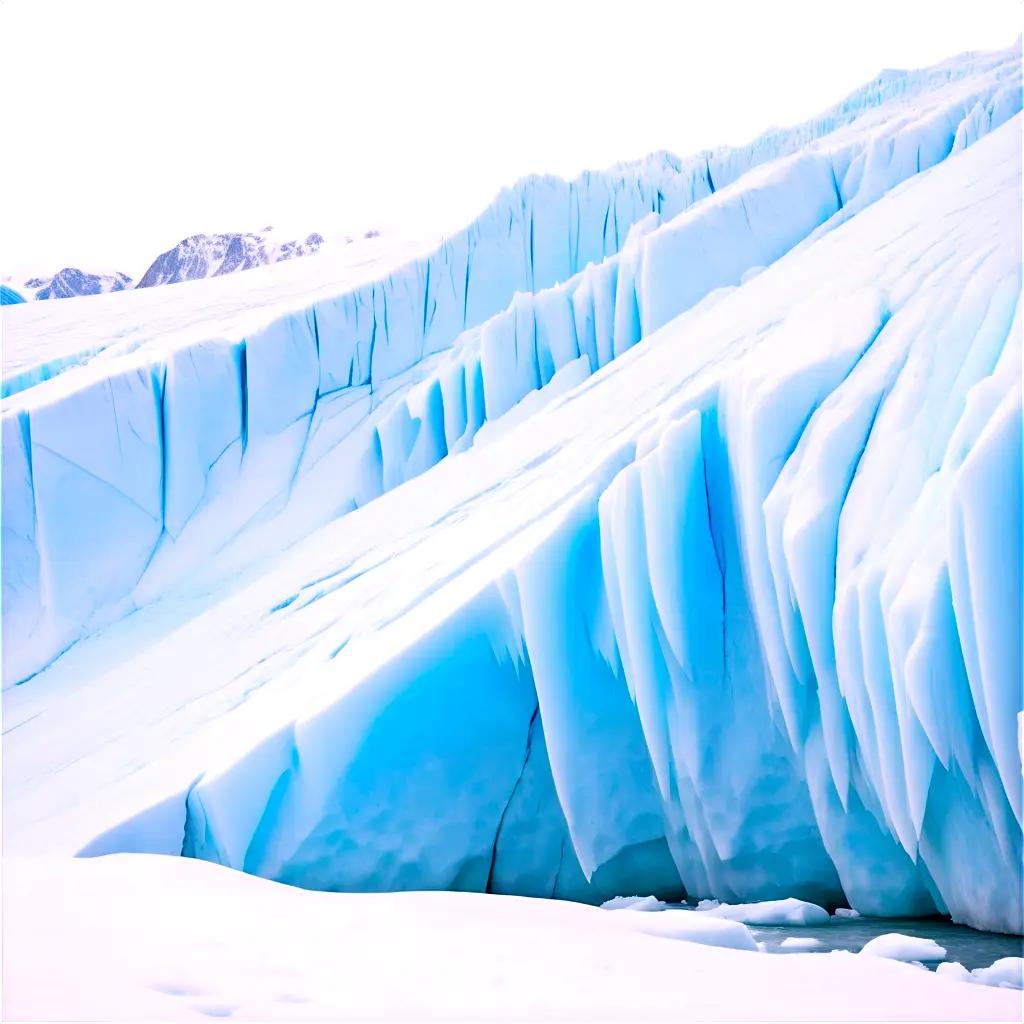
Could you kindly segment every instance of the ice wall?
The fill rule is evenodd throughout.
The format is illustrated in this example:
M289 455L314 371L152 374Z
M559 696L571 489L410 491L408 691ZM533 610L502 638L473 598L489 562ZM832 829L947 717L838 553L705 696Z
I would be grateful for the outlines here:
M651 417L589 468L585 485L475 569L455 590L424 603L353 690L327 695L270 743L212 766L188 794L184 851L296 883L326 888L461 887L560 895L561 871L670 888L664 848L688 895L750 900L793 894L881 915L948 914L979 927L1021 932L1021 759L1015 731L1021 711L1022 519L1019 118L963 161L839 231L801 262L779 267L768 287L810 291L784 315L710 366L703 382L653 406ZM618 374L653 383L671 367L671 341L722 324L712 316L657 334L652 355L594 379L591 406L621 391ZM931 219L934 243L897 252L895 240ZM881 272L869 253L887 252L898 272ZM833 284L831 274L859 257L863 265ZM546 755L551 784L531 782Z
M571 182L532 177L501 196L477 221L431 255L376 283L296 312L239 341L215 339L164 355L87 364L4 400L3 575L5 686L24 680L81 637L130 612L221 557L233 570L367 501L470 444L485 421L497 419L571 363L573 381L592 372L719 287L738 285L745 272L771 263L796 244L839 223L895 185L997 126L1020 107L1019 62L989 57L878 80L815 121L763 137L744 149L703 153L682 162L665 154ZM895 114L888 108L910 95L916 102Z
M424 498L425 470L479 473L489 453L521 445L540 467L555 448L566 453L547 481L550 503L516 511L517 490L494 480L492 510L517 526L467 570L454 568L396 618L321 665L315 701L299 703L192 764L188 794L95 840L90 853L147 843L298 884L327 889L462 888L596 899L629 889L745 900L795 895L881 914L945 912L979 926L1021 931L1021 673L1020 122L1019 56L1006 54L879 81L824 118L733 151L678 162L666 157L570 183L535 178L509 194L436 254L360 291L316 303L241 339L214 339L167 353L88 363L5 399L3 423L4 679L22 681L79 638L179 585L258 568L294 539L368 501L389 508ZM259 621L290 609L240 595L237 614ZM26 720L24 735L46 740L46 718ZM395 550L392 586L409 563ZM558 472L579 482L563 493Z

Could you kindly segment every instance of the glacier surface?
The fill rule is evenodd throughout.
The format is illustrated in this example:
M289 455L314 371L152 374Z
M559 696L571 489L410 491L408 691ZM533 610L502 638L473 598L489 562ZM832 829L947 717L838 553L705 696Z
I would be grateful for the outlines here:
M980 927L1021 932L1021 572L1020 51L1014 50L881 77L815 121L681 161L664 154L575 181L532 178L505 193L470 227L409 263L378 261L311 284L297 279L257 310L231 296L231 279L177 286L174 299L95 298L83 331L69 298L50 337L30 306L5 307L3 446L4 813L8 844L25 852L179 852L312 889L466 889L600 901L626 891L743 902L795 898L882 915L945 913Z

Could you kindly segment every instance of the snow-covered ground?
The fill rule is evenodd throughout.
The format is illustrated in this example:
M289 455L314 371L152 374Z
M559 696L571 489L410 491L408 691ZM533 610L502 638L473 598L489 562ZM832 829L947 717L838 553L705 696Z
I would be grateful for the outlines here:
M275 993L312 999L310 1016L365 1012L375 994L395 1017L421 1006L447 1018L461 984L465 1015L552 1016L590 1013L606 995L610 1015L762 1016L969 1017L1005 1014L1007 997L884 959L707 948L678 941L682 917L459 894L357 896L302 892L188 861L137 856L70 862L70 854L183 854L311 890L369 891L448 889L598 902L629 893L767 904L691 914L685 926L734 945L748 918L818 916L805 902L881 915L947 914L981 928L1021 932L1021 55L1016 51L959 58L924 72L886 74L813 122L681 161L663 154L569 183L538 177L507 191L471 226L434 248L380 238L352 245L343 265L320 256L170 288L5 308L3 431L3 838L11 869L7 998L64 998L36 972L81 962L66 1009L108 1017L108 991L136 992L116 1012L172 1016L179 1005L271 1015ZM208 978L129 973L170 964L201 927L212 931ZM305 972L296 988L231 973L232 948ZM150 913L152 954L123 949L142 907ZM62 905L93 924L79 935L51 924ZM87 966L122 949L124 976ZM567 973L530 992L557 953ZM408 992L392 982L427 947ZM278 919L309 931L291 953ZM514 963L500 997L498 946ZM339 994L338 962L359 977Z
M71 367L97 361L104 363L148 347L171 351L220 337L242 337L284 314L301 309L323 297L360 286L436 245L436 239L404 236L394 233L325 247L323 251L302 257L301 265L288 261L248 269L242 276L230 275L180 282L174 288L165 286L65 299L57 307L25 303L23 308L3 310L3 390L4 396Z
M469 893L346 894L307 892L197 861L134 854L88 860L11 859L4 868L5 926L3 1008L7 1020L171 1020L222 1018L265 1020L838 1020L1019 1020L1021 992L964 983L895 961L846 953L773 956L644 933L645 921L623 923L627 914L646 920L698 915L610 912L573 903Z

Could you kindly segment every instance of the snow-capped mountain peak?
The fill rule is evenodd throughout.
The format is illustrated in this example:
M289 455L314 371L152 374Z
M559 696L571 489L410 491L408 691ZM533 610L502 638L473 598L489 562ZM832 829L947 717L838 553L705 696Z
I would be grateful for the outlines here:
M256 232L202 233L186 237L151 261L137 282L128 274L116 270L94 272L67 265L55 274L6 273L0 280L5 289L0 304L10 305L25 301L67 298L170 284L219 276L317 253L329 241L319 231L312 231L302 238L286 237L269 225ZM354 239L347 235L330 242L344 244L351 243ZM379 232L372 230L364 233L364 238L375 238Z
M24 282L23 288L14 287L24 297L33 297L39 300L62 298L84 295L92 295L124 290L132 287L132 279L126 274L116 271L108 273L91 273L75 267L65 267L49 277L31 277Z
M140 278L137 287L142 288L222 275L317 252L324 243L324 237L315 231L302 240L275 241L270 233L270 228L260 233L241 232L220 234L199 234L185 238L172 248L160 254Z

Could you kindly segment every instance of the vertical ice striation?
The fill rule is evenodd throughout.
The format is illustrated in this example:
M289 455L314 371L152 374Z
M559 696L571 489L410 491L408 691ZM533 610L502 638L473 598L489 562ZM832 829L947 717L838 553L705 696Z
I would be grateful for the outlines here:
M542 177L520 184L436 252L378 282L278 317L247 336L92 360L5 399L3 424L4 670L20 701L45 708L62 649L158 598L170 609L194 581L215 611L133 639L125 668L102 645L117 629L80 643L81 665L106 664L89 693L111 701L132 675L204 672L203 653L216 651L208 682L159 715L139 685L107 750L43 780L55 807L102 761L110 790L89 853L149 844L304 886L328 889L456 888L599 900L626 890L750 901L796 896L876 914L946 913L978 926L1021 932L1021 552L1020 61L1013 52L880 79L823 117L734 149L679 161L664 155L569 183ZM146 790L121 806L118 775L167 757L170 798ZM246 711L248 673L280 661L287 668ZM26 713L13 744L45 743L50 720ZM224 691L227 745L202 739ZM131 754L132 723L171 750Z
M21 494L24 484L4 490L4 520L18 520L17 507L33 505L39 525L29 550L24 536L4 546L5 624L4 685L24 680L76 640L146 603L229 546L236 565L242 549L277 549L469 445L484 420L495 420L580 356L593 372L716 289L738 285L745 273L836 226L896 185L991 131L1020 108L1019 59L995 54L878 80L810 123L767 134L745 148L717 150L682 160L664 154L571 181L534 177L503 193L481 217L430 255L372 283L281 317L243 339L212 339L169 353L95 359L59 374L4 400L4 416L25 416L34 494ZM74 441L45 442L49 421L91 449L119 451L119 432L147 438L124 465L161 492L137 511L156 519L127 526L128 545L120 544L125 499L115 480L74 457ZM97 393L149 393L128 413L120 399L95 420ZM78 513L68 524L65 486ZM34 378L21 373L7 388L23 387Z
M669 892L664 850L688 895L750 900L791 894L883 915L945 913L982 927L1021 931L1020 757L1014 732L1021 708L1021 478L1019 158L1014 122L952 177L900 196L820 242L817 250L758 279L762 327L713 361L694 384L654 388L680 343L736 331L740 293L661 331L631 358L551 408L551 422L601 395L652 395L649 413L622 431L564 499L476 570L484 589L459 586L458 608L423 609L452 678L474 697L502 675L460 667L463 650L510 650L537 699L518 713L528 738L512 802L530 764L531 850L542 851L553 893L566 866L592 883L574 894L596 899L608 877ZM271 876L330 887L371 884L346 870L324 830L333 798L314 787L281 836L310 835L326 878L290 861ZM235 820L222 786L265 757L256 748L192 789L189 818L217 834ZM501 825L489 887L536 893L546 884L505 845L511 834ZM855 230L892 258L895 276L847 265ZM487 847L482 837L457 841L460 860L429 883L465 880ZM375 828L341 827L364 851L405 832L390 812ZM432 674L399 651L387 661L410 687ZM351 781L347 763L332 751L310 776ZM776 319L770 293L807 284L812 288ZM332 736L349 727L351 696L337 700ZM356 690L362 699L390 701L369 675ZM954 213L965 194L972 197L966 221ZM552 788L535 780L545 756ZM1001 169L998 187L984 173L988 163ZM320 729L326 711L306 711Z

